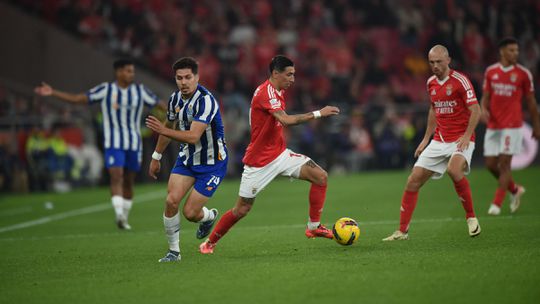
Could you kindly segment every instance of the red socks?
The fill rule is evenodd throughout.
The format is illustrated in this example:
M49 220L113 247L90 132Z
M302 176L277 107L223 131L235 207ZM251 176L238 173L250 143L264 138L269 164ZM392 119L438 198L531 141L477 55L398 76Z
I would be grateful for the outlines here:
M506 191L505 189L497 188L496 193L495 191L495 196L493 200L493 204L498 205L496 206L501 207L504 201L506 193Z
M517 186L512 179L511 179L508 185L508 186L507 190L513 194L515 194L518 190Z
M458 182L454 182L454 186L460 200L461 200L463 207L466 212L466 218L476 217L475 216L471 192L470 187L468 180L464 177L459 181Z
M209 237L209 241L212 243L217 243L228 231L239 219L232 213L232 209L226 212L220 219L211 233Z
M400 220L400 226L399 230L405 234L408 230L410 221L415 208L417 203L418 196L418 192L404 191L402 199L401 207Z
M314 184L311 184L309 195L309 205L310 203L309 212L310 222L320 222L321 215L325 201L327 186L326 184L322 186Z

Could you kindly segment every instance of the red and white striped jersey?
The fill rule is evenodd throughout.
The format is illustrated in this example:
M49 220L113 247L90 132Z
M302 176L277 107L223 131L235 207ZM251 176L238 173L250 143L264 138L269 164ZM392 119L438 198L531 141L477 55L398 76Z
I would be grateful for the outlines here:
M478 103L474 89L468 78L463 74L451 69L449 74L445 79L440 80L434 75L428 79L427 84L428 93L430 97L431 105L435 113L437 125L433 139L442 142L456 142L465 132L469 122L470 115L469 106ZM471 141L475 141L474 131L471 137Z

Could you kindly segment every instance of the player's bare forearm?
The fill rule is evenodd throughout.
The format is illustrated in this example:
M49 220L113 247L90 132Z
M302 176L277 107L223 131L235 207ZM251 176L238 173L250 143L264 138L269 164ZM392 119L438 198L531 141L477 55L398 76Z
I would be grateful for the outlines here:
M295 125L299 124L321 117L326 117L336 115L338 115L340 111L339 108L332 106L326 106L318 111L301 114L289 115L283 110L277 111L272 113L279 122L284 125Z
M470 114L468 125L463 137L466 138L470 138L472 135L475 129L478 124L480 118L481 112L480 106L478 104L474 104L468 107L468 108L471 113Z
M51 95L58 98L71 103L81 104L84 103L88 103L88 98L86 94L81 93L77 94L73 94L61 91L54 89Z
M54 89L48 84L44 82L39 86L35 87L34 92L41 96L53 96L65 101L73 103L88 103L88 98L85 93L73 94Z
M172 140L168 137L160 134L158 138L157 145L156 143L155 151L159 153L163 153L163 152L167 147L171 141ZM174 126L174 122L171 122L167 120L164 123L165 127L169 129L173 129L175 125Z
M300 124L306 122L315 118L313 112L301 114L288 115L285 111L281 110L272 113L273 115L282 125L287 126Z
M178 141L184 143L192 144L196 144L200 139L208 124L202 122L196 121L192 122L189 130L183 131L179 130L175 130L169 126L165 125L161 122L155 117L150 115L146 119L146 126L162 136L164 136Z
M170 139L173 139L179 142L191 144L195 144L200 138L200 136L196 137L198 136L191 130L187 131L183 131L170 129L164 129L160 136L164 136Z
M490 94L488 91L484 91L480 102L481 108L481 112L480 116L484 123L488 123L490 115L489 110L490 98Z
M428 119L426 129L424 136L423 141L429 141L434 132L436 128L436 119L435 114L432 107L431 106L428 115Z

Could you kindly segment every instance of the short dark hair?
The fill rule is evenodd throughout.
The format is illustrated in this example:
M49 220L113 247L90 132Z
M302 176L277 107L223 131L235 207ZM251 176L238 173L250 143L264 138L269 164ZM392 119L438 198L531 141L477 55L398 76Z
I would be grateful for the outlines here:
M516 38L510 37L505 37L507 38L503 38L498 44L498 48L500 49L506 47L508 45L514 44L518 44L518 40Z
M190 57L184 57L179 59L173 64L172 68L174 72L175 72L180 69L191 69L192 73L194 74L198 74L198 63L194 58Z
M273 57L269 65L269 70L271 74L274 70L275 70L279 72L283 72L286 68L290 66L294 66L294 64L292 60L282 55L278 55L274 57Z
M113 66L114 70L116 70L124 67L127 65L134 65L134 61L132 59L128 58L122 58L114 61Z

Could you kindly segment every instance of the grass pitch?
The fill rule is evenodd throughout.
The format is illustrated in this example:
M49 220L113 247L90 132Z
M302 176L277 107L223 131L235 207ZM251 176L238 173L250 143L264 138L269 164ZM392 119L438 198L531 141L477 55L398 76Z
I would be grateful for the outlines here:
M182 262L161 265L156 261L165 254L167 247L162 225L162 210L166 189L166 184L141 185L136 188L137 195L130 219L134 231L126 232L116 230L107 189L80 190L67 194L40 194L0 197L0 303L259 303L444 303L539 303L540 292L540 168L514 172L515 179L527 188L521 208L515 215L509 215L507 199L501 216L489 218L486 214L496 184L486 171L475 169L470 177L476 211L482 227L482 235L473 239L468 236L463 211L448 177L438 181L429 181L420 193L419 200L411 225L409 241L385 243L380 240L398 228L400 200L408 172L375 173L347 176L331 176L323 220L329 227L338 217L349 216L359 221L362 234L357 244L345 247L326 239L307 240L304 235L304 226L307 219L309 183L277 179L258 197L250 215L238 223L220 242L213 255L203 256L197 250L200 241L195 238L196 225L182 219L181 242ZM223 213L236 202L239 180L226 180L208 204Z

